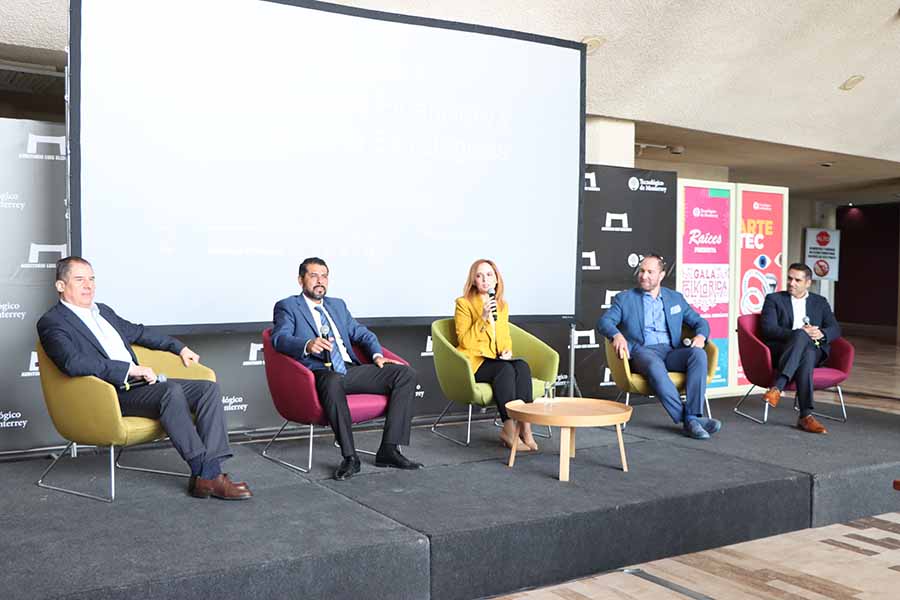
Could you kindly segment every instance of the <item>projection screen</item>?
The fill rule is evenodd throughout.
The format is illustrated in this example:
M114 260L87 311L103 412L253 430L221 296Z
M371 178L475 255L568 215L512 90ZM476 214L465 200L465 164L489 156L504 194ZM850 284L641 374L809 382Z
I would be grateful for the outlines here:
M276 300L299 292L296 269L305 256L320 256L331 270L330 295L345 298L357 319L412 323L452 313L454 298L461 294L469 264L478 257L493 258L501 268L513 316L567 318L574 314L579 271L577 255L584 147L584 53L582 44L527 34L308 2L252 0L94 0L72 3L70 93L72 249L95 265L98 300L145 324L204 330L268 322Z

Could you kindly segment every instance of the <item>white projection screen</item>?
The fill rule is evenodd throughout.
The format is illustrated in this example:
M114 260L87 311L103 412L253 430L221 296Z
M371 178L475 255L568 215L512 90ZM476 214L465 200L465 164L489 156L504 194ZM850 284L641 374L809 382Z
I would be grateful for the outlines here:
M504 277L512 314L524 318L568 318L574 315L579 272L577 254L584 151L584 53L582 44L527 34L315 3L256 0L72 0L70 88L72 250L92 262L97 276L97 300L114 306L124 317L187 331L214 331L270 321L275 301L298 292L297 269L303 257L322 256L331 268L329 295L345 298L356 317L375 322L415 323L452 313L471 262L480 256L495 259Z

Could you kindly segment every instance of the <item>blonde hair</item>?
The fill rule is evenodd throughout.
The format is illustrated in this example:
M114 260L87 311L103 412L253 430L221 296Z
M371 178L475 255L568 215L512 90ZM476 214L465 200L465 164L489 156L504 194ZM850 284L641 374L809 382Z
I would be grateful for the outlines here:
M496 264L491 259L478 259L470 266L466 283L464 287L463 296L471 301L478 293L475 281L478 267L484 263L488 264L494 272L497 281L495 299L499 308L505 306L504 293L504 284L502 276Z

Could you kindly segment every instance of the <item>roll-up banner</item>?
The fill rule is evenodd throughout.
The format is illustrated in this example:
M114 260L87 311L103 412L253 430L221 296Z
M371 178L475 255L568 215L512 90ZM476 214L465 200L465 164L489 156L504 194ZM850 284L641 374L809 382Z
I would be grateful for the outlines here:
M739 316L760 313L766 295L784 289L787 265L786 254L788 200L789 188L743 184L737 184L737 218L739 233L736 239L736 247L739 263L735 288L734 304L737 308L734 324L731 328L733 338L732 347L737 349L736 332L736 321ZM735 353L732 370L735 374L734 385L745 386L749 384L744 374L739 355Z
M52 286L55 275L55 262L67 254L65 173L67 148L64 124L0 118L0 336L4 357L0 365L0 452L57 444L61 442L47 414L41 391L35 341L35 326L39 316L57 299Z
M676 173L588 164L585 168L585 192L582 207L581 261L582 280L576 330L575 363L576 381L583 396L611 398L618 394L606 365L604 339L596 330L597 320L609 307L614 296L621 291L635 286L635 270L643 254L654 253L667 257L674 257L676 248ZM662 284L675 289L678 273L673 267ZM568 361L564 349L561 353L561 372Z
M718 348L719 352L715 375L708 387L711 395L722 395L719 391L729 386L729 357L732 352L730 339L732 270L732 229L734 184L686 179L678 179L679 212L678 225L678 260L680 276L679 288L689 304L710 324L710 339Z

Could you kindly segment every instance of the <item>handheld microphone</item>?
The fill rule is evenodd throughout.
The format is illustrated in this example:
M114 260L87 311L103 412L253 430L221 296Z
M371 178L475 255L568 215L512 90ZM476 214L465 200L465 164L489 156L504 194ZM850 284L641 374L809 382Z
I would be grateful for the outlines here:
M496 303L492 308L491 312L493 320L496 322L498 317L497 312ZM496 294L495 288L491 288L488 292L488 295L491 300L495 300Z
M326 320L324 320L320 328L320 337L321 337L327 340L330 338L330 328ZM323 350L323 358L324 366L328 369L333 369L333 365L331 359L331 352L327 350Z
M804 326L810 326L811 322L808 316L804 316L803 321ZM820 347L820 340L813 340L816 347Z
M123 384L118 387L119 390L124 391L128 391L132 389L142 387L151 384L146 379L140 378L139 379L129 380ZM165 383L167 380L167 376L163 374L157 374L157 378L156 383Z

